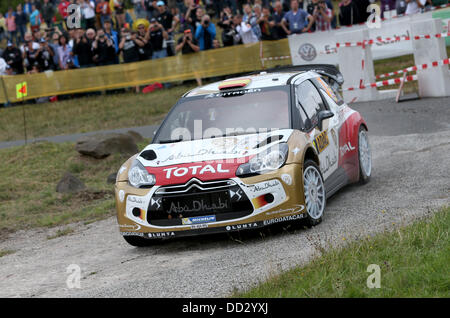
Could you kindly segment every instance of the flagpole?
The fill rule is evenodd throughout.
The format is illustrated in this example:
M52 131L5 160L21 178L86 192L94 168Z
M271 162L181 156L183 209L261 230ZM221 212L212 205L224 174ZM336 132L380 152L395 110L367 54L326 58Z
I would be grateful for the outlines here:
M22 100L22 106L23 112L24 128L25 142L25 146L27 143L27 134L26 123L25 110L25 106L24 101L25 99L23 95Z

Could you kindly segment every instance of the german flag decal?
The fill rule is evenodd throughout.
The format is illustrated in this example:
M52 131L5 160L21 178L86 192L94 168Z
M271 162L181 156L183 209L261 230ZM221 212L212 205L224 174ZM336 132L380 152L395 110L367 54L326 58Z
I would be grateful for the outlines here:
M245 78L240 78L242 79L227 80L220 83L218 87L220 89L218 90L223 90L237 88L241 88L246 86L251 83L251 79Z
M317 149L319 153L323 151L329 144L329 141L327 131L323 131L322 133L318 135L315 139L315 144Z

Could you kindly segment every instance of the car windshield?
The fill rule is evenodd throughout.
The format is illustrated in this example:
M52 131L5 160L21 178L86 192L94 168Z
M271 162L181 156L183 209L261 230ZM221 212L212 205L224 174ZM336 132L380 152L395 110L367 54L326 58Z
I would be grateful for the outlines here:
M289 113L290 93L288 85L268 88L232 91L182 99L168 115L155 138L154 143L163 143L210 138L223 136L262 132L290 127Z

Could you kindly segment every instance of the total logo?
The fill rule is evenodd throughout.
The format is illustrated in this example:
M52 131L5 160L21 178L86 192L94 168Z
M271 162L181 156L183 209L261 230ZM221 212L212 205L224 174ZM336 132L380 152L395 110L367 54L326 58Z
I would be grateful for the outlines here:
M231 170L224 169L220 163L215 167L211 164L203 165L195 165L188 167L174 167L163 169L166 173L166 178L169 179L173 177L182 177L188 174L193 176L198 175L202 175L206 173L213 173L211 174L220 173L229 173Z

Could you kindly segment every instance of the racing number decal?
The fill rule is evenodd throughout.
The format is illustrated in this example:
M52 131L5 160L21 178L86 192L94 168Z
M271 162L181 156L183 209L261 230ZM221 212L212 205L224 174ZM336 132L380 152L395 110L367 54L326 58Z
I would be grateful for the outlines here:
M327 131L324 131L318 135L315 139L315 144L316 148L320 154L329 144L329 141Z

